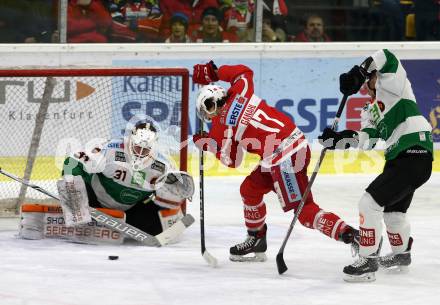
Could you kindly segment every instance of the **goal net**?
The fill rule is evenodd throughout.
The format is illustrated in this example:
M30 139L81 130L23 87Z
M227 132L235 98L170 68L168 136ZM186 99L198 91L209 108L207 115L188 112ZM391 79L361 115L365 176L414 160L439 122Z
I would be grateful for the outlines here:
M158 125L160 133L158 144L159 150L172 157L178 169L185 170L187 157L186 145L180 145L187 139L188 129L188 103L189 75L188 70L179 68L119 69L56 69L0 70L0 122L1 126L0 147L0 168L42 187L56 194L56 180L60 178L63 162L66 156L78 150L90 149L111 139L123 137L127 124L139 119L146 118L153 119ZM53 202L53 199L0 175L0 216L15 215L23 203Z

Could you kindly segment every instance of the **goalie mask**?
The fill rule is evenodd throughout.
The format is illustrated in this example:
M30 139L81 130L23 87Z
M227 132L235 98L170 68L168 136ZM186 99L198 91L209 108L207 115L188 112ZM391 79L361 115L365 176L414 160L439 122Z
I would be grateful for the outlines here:
M154 147L157 140L157 129L150 123L140 123L134 127L126 140L126 153L128 157L129 163L131 167L134 171L138 171L143 169L150 165L154 160Z
M204 121L210 123L212 118L207 115L215 115L218 109L224 106L226 100L226 93L225 89L219 86L215 85L206 85L201 88L198 93L196 100L196 108L198 117Z

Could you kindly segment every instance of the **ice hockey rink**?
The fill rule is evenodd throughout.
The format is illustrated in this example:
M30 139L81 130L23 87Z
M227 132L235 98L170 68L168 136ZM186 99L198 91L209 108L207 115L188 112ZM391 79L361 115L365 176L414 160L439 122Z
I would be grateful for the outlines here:
M425 304L438 304L438 285L440 281L440 243L436 237L440 229L440 205L438 194L440 187L440 173L435 173L428 182L417 191L408 214L410 218L414 240L412 255L413 261L408 274L388 274L383 271L378 272L374 283L347 283L342 280L342 267L353 262L348 246L329 239L315 231L307 229L297 224L285 250L284 257L289 270L281 276L277 273L275 258L292 217L291 213L283 214L273 193L265 198L268 208L268 261L261 263L235 263L228 260L229 246L244 240L245 232L239 188L242 177L209 177L205 179L205 217L207 250L220 261L217 268L210 268L200 254L199 197L195 197L187 209L196 219L195 223L187 230L179 243L160 248L149 248L130 243L119 246L87 245L57 240L26 241L17 238L17 219L0 218L0 305L76 305L95 304L118 305L218 305L253 304L257 305L318 304ZM351 224L357 224L357 202L366 186L373 179L374 175L318 175L313 190L315 198L322 208L335 212ZM119 260L108 260L108 255L119 255ZM386 242L381 253L386 254L390 249Z

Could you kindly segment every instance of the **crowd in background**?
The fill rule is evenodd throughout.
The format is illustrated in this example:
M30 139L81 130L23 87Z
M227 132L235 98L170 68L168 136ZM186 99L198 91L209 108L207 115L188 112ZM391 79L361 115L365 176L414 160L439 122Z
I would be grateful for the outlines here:
M67 0L67 43L96 43L113 42L117 43L136 42L255 42L254 18L256 9L256 0ZM268 42L384 41L440 40L440 0L263 0L262 41ZM59 19L60 0L0 0L0 43L35 43L60 42Z

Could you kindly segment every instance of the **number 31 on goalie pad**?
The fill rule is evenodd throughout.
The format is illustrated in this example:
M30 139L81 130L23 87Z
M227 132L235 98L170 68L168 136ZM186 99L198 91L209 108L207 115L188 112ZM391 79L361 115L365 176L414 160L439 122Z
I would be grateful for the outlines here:
M85 184L81 176L65 175L61 180L57 181L57 186L60 197L60 202L64 216L65 222L67 226L74 226L89 223L91 220L91 215L89 209L89 205L87 193Z

